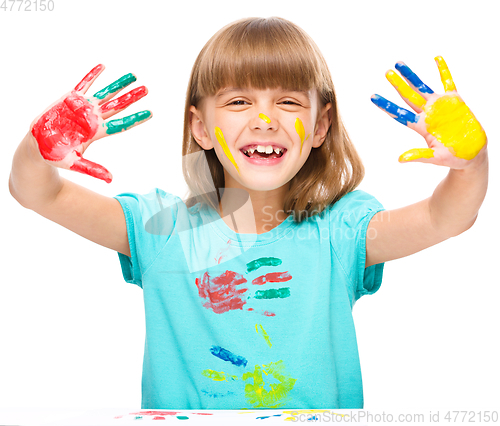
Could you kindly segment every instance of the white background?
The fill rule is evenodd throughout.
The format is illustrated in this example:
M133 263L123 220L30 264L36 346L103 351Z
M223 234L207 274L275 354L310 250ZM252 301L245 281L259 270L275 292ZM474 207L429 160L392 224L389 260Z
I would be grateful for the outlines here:
M386 263L382 287L377 294L359 299L354 311L363 376L366 409L492 409L499 400L499 336L498 219L499 195L498 149L498 15L495 1L300 1L139 1L54 0L54 12L0 12L1 90L0 112L2 236L2 276L0 284L0 408L33 407L99 408L120 406L139 407L144 337L143 301L140 288L123 282L117 253L86 240L20 206L9 194L7 182L13 154L33 118L67 91L71 90L92 67L103 62L107 68L91 88L98 90L130 71L139 76L132 88L145 83L150 93L126 112L152 109L155 118L142 126L96 143L86 153L86 158L106 166L115 176L111 184L76 173L61 171L62 175L108 197L123 192L147 193L156 186L182 197L185 189L181 171L181 147L184 98L192 63L210 36L227 23L248 16L281 16L298 24L314 38L327 60L336 86L340 110L348 130L366 166L366 177L359 188L377 197L388 211L429 198L449 169L421 163L399 164L397 160L402 151L425 146L423 139L376 108L369 100L374 92L406 107L383 74L399 60L405 61L435 92L443 91L434 57L442 54L449 66L459 92L478 118L489 136L490 188L475 225L465 233L416 254Z

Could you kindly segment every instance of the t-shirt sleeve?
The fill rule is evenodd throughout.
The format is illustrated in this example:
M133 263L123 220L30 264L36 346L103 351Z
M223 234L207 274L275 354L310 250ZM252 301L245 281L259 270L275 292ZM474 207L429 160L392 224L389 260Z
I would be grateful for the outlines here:
M363 295L375 293L380 287L382 280L384 263L374 264L365 269L367 228L372 218L377 212L385 210L382 205L375 197L361 190L357 190L347 194L334 204L330 212L331 242L334 253L348 279L350 286L349 291L352 304Z
M175 226L180 198L156 188L146 195L131 193L123 193L114 197L120 202L125 216L127 232L131 257L118 253L123 276L126 282L138 285L142 288L142 277L154 261L172 234Z

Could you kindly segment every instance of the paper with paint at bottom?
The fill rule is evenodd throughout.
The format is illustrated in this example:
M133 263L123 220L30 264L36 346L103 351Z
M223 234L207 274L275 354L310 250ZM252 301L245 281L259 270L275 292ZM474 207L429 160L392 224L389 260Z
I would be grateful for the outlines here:
M333 417L339 421L349 414L349 410L308 409L260 410L138 410L116 409L103 409L89 412L74 418L46 424L47 426L137 426L149 424L154 425L170 424L215 425L240 425L262 423L262 425L285 424L284 422L315 421L327 421L332 422Z

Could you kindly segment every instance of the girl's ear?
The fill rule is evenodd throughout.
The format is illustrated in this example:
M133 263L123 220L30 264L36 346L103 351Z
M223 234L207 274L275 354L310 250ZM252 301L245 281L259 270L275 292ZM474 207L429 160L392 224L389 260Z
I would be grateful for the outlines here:
M203 149L208 150L214 148L213 143L209 135L205 125L203 121L203 117L201 111L194 106L190 106L190 116L189 121L191 132L194 138L197 142Z
M315 148L320 147L326 138L326 136L331 125L332 120L331 116L332 112L332 104L328 103L322 108L317 122L312 146Z

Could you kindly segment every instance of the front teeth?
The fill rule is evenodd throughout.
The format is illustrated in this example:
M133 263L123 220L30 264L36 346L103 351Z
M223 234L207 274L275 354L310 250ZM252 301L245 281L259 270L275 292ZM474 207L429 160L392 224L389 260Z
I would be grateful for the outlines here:
M253 154L255 150L262 153L271 154L273 151L272 145L266 146L264 146L258 145L256 149L255 148L251 148L245 151L242 152L247 153ZM278 154L284 150L280 148L276 148L274 151L278 156Z

